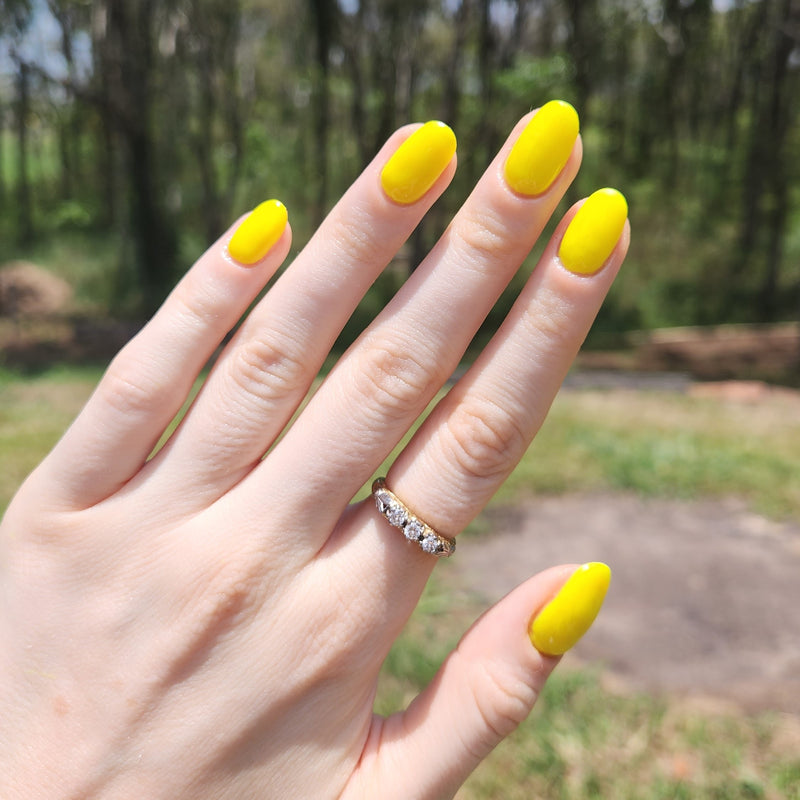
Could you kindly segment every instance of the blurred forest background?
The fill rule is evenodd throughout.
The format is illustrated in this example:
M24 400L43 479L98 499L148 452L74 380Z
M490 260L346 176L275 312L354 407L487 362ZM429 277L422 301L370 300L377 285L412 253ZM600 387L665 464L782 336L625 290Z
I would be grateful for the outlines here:
M630 259L595 328L597 341L623 331L680 325L800 320L800 4L795 0L0 0L0 263L21 258L44 266L70 281L80 313L139 318L155 307L190 262L239 214L271 196L288 204L297 249L393 129L409 121L442 118L459 137L459 171L452 186L366 300L366 314L383 303L443 229L520 115L554 97L572 101L581 115L586 156L569 202L603 185L616 186L628 195L635 234ZM487 324L493 325L508 303L507 296Z

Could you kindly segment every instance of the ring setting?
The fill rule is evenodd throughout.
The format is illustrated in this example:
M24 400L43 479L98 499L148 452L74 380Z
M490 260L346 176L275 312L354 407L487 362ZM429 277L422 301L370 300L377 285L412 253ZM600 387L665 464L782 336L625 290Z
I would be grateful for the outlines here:
M438 533L413 513L386 485L385 477L375 479L372 485L372 494L379 512L391 525L402 530L407 540L414 542L426 553L440 557L449 557L455 551L456 545L455 540Z

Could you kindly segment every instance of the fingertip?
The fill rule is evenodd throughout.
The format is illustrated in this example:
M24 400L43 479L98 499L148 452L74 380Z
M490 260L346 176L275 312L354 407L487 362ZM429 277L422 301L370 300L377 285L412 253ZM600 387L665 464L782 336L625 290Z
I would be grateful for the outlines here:
M583 202L569 221L558 248L558 257L565 268L574 274L591 276L600 271L608 261L617 248L628 228L626 224L628 220L628 204L624 195L616 189L606 187L594 192ZM625 244L627 248L627 235Z
M544 105L529 119L517 138L505 162L504 177L509 187L515 192L525 197L533 197L545 193L556 181L568 162L578 139L580 123L577 112L571 104L560 100L552 100Z
M381 171L380 180L383 190L390 199L401 205L411 205L426 195L453 160L456 152L457 144L455 135L451 128L441 121L431 120L418 128L402 142L389 159Z
M272 199L261 203L240 222L227 244L227 253L237 263L244 266L254 266L263 260L283 236L288 226L288 211L282 202Z
M537 612L531 621L529 628L530 641L539 652L547 656L559 656L571 649L587 632L597 617L605 599L611 581L611 569L603 562L589 562L577 568L544 608Z

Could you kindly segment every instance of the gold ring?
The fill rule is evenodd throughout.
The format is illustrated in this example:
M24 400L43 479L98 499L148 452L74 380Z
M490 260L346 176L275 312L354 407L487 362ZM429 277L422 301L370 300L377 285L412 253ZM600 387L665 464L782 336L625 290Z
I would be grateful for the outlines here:
M439 557L448 557L455 551L456 545L455 540L444 536L438 533L418 517L392 492L387 488L385 478L381 477L375 480L372 485L372 494L379 512L393 526L401 529L407 540L417 543L424 552Z

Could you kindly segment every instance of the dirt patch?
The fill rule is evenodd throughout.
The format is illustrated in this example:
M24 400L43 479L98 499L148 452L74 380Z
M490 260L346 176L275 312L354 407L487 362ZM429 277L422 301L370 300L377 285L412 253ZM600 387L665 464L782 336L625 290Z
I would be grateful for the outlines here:
M492 510L485 516L493 532L465 539L448 573L454 581L492 603L536 571L558 563L604 560L612 566L614 577L606 604L594 627L567 658L604 663L614 681L634 689L716 697L748 710L772 709L800 715L800 525L775 522L755 514L736 500L686 502L642 498L628 494L588 494L541 498L514 509Z
M15 317L45 316L65 312L72 297L72 288L66 281L44 269L29 262L17 261L0 266L0 316Z

